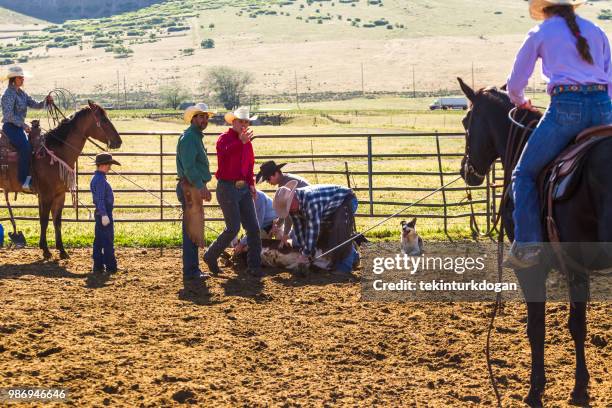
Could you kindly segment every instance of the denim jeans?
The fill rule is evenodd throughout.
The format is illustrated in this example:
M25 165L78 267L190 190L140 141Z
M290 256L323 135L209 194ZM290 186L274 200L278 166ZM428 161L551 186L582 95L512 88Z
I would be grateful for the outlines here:
M351 252L348 256L341 260L337 262L333 267L338 271L349 273L353 272L352 271L354 262L358 259L359 254L357 252L355 248L354 242L351 247ZM354 215L356 213L358 206L358 202L357 198L353 198L351 205L352 210Z
M14 125L11 123L4 123L2 129L11 143L17 151L19 156L18 169L18 179L21 184L25 182L30 173L30 169L32 153L31 146L24 129Z
M575 137L581 131L589 127L612 123L612 104L607 92L588 93L584 92L568 92L553 96L549 107L538 126L529 139L512 175L512 190L514 205L513 217L515 226L515 241L519 244L539 243L543 241L541 214L537 185L537 178L542 169L558 155Z
M198 276L201 272L199 268L199 258L198 260L199 249L197 245L193 243L187 234L185 223L182 221L182 250L183 272L183 277L188 278ZM185 210L185 203L184 194L180 181L176 188L177 197L181 205L183 210Z
M102 217L96 214L95 217L95 235L93 245L93 257L94 269L101 269L105 266L107 272L112 272L117 270L117 261L115 257L114 244L114 226L112 213L107 214L111 221L109 225L103 226L102 221Z
M224 230L210 247L206 253L206 257L212 260L216 260L220 255L230 244L239 232L241 223L245 230L247 235L248 254L247 255L247 265L251 268L259 268L261 265L261 252L262 246L260 236L258 223L253 200L248 185L240 189L235 187L233 182L219 180L216 189L216 198L221 208L226 226Z

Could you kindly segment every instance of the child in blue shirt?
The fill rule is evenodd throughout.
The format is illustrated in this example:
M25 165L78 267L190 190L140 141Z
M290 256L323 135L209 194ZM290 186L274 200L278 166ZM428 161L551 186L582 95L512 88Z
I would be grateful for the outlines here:
M119 165L121 164L113 159L110 153L101 153L96 156L95 162L97 169L90 183L90 189L92 193L95 207L95 236L93 246L93 273L103 273L105 267L107 273L113 273L117 272L117 263L114 251L114 236L113 213L114 198L113 191L106 178L106 174L110 171L112 164Z

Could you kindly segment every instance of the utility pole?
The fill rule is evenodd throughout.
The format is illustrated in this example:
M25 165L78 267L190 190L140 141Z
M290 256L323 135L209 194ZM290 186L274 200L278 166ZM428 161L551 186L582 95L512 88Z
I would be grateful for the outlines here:
M474 72L474 62L472 62L471 71L472 81L471 81L472 83L471 84L473 90L474 88L475 77Z
M127 96L126 81L125 74L123 79L124 95L124 109L127 109Z
M413 91L413 98L416 98L416 88L415 71L415 66L416 65L412 64L412 73Z
M364 79L364 65L362 61L361 66L361 84L362 96L366 95L365 94Z
M120 81L119 72L117 69L117 92L116 103L117 109L119 108L120 98Z
M296 102L298 109L299 110L300 110L299 99L298 86L297 75L297 71L294 71L295 81L295 88Z

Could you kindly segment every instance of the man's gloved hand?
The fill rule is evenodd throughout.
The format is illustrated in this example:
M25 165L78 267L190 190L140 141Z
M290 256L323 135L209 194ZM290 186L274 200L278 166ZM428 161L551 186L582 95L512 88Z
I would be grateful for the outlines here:
M300 254L297 260L298 264L303 265L311 264L310 263L311 261L309 257L303 254Z
M101 221L103 226L105 227L109 225L110 223L110 219L109 217L105 215L106 216L102 216Z
M289 236L290 235L283 234L281 233L282 235L280 239L280 241L279 248L288 247L290 246L288 242Z

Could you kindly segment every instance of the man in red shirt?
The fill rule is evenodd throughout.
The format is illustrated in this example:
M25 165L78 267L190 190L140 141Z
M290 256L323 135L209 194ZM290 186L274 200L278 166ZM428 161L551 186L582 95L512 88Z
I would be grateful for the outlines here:
M211 273L216 274L220 273L217 261L220 255L239 232L241 223L246 230L248 250L247 258L248 272L257 277L264 275L261 269L261 242L258 223L254 203L254 198L256 194L254 175L254 167L255 159L251 140L253 136L253 132L249 127L251 121L258 117L250 117L249 108L243 107L225 115L225 120L233 126L219 136L216 146L218 162L218 169L215 175L218 181L216 191L217 200L222 210L226 227L204 255L204 261L208 266Z

